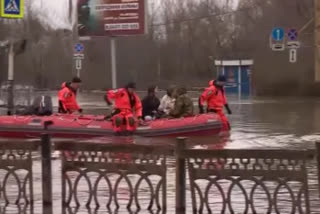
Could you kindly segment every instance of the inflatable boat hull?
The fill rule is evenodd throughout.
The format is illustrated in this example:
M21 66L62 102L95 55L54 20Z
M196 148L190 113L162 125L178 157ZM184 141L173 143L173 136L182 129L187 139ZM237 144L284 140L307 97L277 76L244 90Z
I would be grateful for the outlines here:
M0 137L15 138L37 138L46 133L50 133L53 137L70 138L88 138L104 136L114 136L112 124L110 121L106 121L103 116L86 115L84 116L55 114L51 116L0 116ZM145 137L178 136L207 135L216 135L223 131L221 120L216 114L205 114L192 117L175 119L161 119L149 122L145 126L141 126L132 134ZM45 129L46 123L52 123L46 127Z

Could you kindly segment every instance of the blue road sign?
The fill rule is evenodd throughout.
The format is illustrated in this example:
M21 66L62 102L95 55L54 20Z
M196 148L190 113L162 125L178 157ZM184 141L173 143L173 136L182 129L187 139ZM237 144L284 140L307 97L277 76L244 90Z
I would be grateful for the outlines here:
M288 40L295 41L293 40L297 40L298 36L298 33L296 29L290 29L287 34L288 38Z
M0 0L0 16L6 18L23 18L24 16L24 0Z
M273 40L278 41L282 41L284 38L285 33L283 28L277 27L278 28L274 28L272 31L272 36Z
M84 48L84 47L81 43L77 43L74 47L75 52L79 53L83 52Z

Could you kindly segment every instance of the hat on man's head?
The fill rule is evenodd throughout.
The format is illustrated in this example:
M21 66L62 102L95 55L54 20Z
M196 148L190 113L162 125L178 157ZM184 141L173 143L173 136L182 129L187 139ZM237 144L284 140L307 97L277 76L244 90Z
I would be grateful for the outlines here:
M72 79L72 83L81 83L82 82L80 78L79 77L75 77Z
M136 83L132 82L129 82L126 86L127 89L130 88L136 89Z
M217 79L217 81L222 82L226 82L226 77L223 75L219 75Z

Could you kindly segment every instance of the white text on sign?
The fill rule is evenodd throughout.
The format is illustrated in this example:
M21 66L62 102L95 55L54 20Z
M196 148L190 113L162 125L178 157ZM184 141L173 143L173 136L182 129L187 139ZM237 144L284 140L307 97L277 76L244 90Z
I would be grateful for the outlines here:
M124 23L120 24L105 24L105 30L109 31L112 30L126 30L139 29L139 23Z

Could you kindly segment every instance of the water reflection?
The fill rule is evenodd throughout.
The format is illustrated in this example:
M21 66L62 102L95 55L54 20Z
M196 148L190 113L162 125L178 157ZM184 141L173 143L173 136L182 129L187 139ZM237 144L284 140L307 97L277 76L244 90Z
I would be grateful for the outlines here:
M12 204L8 205L0 206L0 213L3 214L34 214L34 207L30 205L23 204L19 205L10 205Z
M63 210L63 214L98 214L102 213L115 214L125 214L123 213L130 214L166 214L167 212L163 210L139 210L121 209L116 209L96 208L84 208L76 207L78 208L70 207L64 207Z
M115 214L125 214L123 213L130 214L163 214L167 213L166 211L162 210L141 210L119 209L110 209L98 207L94 208L72 207L65 206L62 210L62 214L98 214L102 213ZM7 205L9 206L0 207L0 213L3 214L34 214L34 208L33 206L23 205ZM48 208L43 210L43 214L50 214L52 209ZM57 213L55 209L53 213Z

